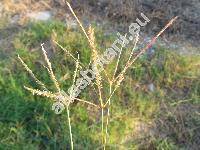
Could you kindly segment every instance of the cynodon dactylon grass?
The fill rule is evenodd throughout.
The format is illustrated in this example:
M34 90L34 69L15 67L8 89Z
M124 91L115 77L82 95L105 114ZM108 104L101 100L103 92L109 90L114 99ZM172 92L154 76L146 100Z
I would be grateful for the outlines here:
M124 68L119 70L119 62L122 57L122 50L118 55L117 60L114 66L112 73L108 73L105 67L101 73L97 65L98 63L97 61L100 55L100 52L97 47L94 32L94 28L90 26L87 32L73 10L70 4L66 0L66 3L79 25L85 36L88 41L89 46L91 50L91 63L95 68L95 83L91 84L92 88L97 92L98 100L97 104L73 96L71 91L68 96L61 87L52 68L52 65L47 55L47 53L44 47L44 44L41 45L43 54L44 55L44 59L47 65L45 67L55 87L56 91L50 91L46 85L36 77L32 70L25 63L19 55L18 57L20 61L26 70L35 81L41 89L35 89L31 87L24 86L26 90L30 91L33 95L37 95L49 98L55 101L53 108L57 113L61 112L66 108L67 111L68 125L70 136L71 149L74 149L73 132L71 127L70 112L70 105L76 101L90 105L95 109L101 110L101 134L102 144L101 148L106 149L106 146L109 142L109 124L110 114L112 103L112 98L116 91L120 86L122 82L125 78L125 75L127 71L139 57L143 54L155 43L158 38L166 29L170 27L177 18L177 17L173 18L146 46L135 55L133 55L134 51L136 48L137 43L139 39L139 33L135 37L134 44L132 49L130 52L128 59L124 65ZM78 74L82 68L90 68L85 66L80 62L79 53L77 57L76 57L68 51L60 44L53 37L53 42L60 48L66 52L74 61L76 67L74 71L73 80L73 85L75 84Z

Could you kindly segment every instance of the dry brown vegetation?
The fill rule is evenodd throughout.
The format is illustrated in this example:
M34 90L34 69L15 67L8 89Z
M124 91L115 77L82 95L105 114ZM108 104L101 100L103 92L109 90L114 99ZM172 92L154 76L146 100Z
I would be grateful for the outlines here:
M151 34L158 31L160 27L164 26L165 22L174 16L179 16L179 19L169 33L177 38L178 37L182 36L189 40L198 40L200 36L200 12L199 14L200 6L200 1L196 0L180 0L182 1L176 0L139 0L99 0L96 1L92 0L86 0L83 2L80 0L73 0L71 5L83 14L91 14L89 15L95 14L99 19L103 18L107 18L114 22L121 26L127 26L127 23L131 22L143 12L151 19L152 25L146 28L146 31Z

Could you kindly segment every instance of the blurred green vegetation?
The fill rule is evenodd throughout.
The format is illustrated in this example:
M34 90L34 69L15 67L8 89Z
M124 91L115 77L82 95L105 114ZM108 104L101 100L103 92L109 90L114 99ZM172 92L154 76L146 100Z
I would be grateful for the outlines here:
M64 24L56 21L44 23L31 23L21 32L16 36L13 42L15 48L8 54L1 49L0 75L0 149L8 150L13 149L27 149L31 150L38 149L69 149L70 143L67 121L67 115L65 111L60 115L56 115L51 109L52 101L42 97L34 96L23 88L24 85L30 86L38 88L17 59L17 53L21 57L37 76L40 79L47 85L50 90L55 91L47 72L43 66L45 64L40 46L41 42L45 42L45 47L47 51L57 78L62 87L66 92L72 83L72 79L75 67L72 59L50 40L55 39L75 56L79 53L81 62L87 66L90 61L90 50L87 41L84 36L79 30L67 28ZM139 144L133 140L140 134L135 131L135 123L142 122L148 124L159 118L159 114L162 114L161 106L164 102L168 107L175 107L183 102L192 105L200 105L200 80L199 82L200 72L199 68L200 62L200 56L182 56L175 52L166 49L157 45L155 51L155 53L151 59L144 57L136 62L126 75L126 80L113 98L112 112L112 116L109 129L110 139L107 149L138 149L143 147L147 149L151 147L164 150L179 149L181 146L175 138L167 139L150 138L150 144ZM72 127L75 149L95 149L100 148L101 144L100 121L100 112L94 108L78 103L74 103L70 108ZM114 35L104 36L100 29L96 29L96 34L98 46L101 52L113 42ZM97 102L91 87L87 87L81 94L82 98L97 104ZM193 116L193 122L195 122L196 126L200 125L200 120L198 116ZM114 64L106 68L110 73L113 69ZM126 56L120 63L120 69L122 69ZM148 89L150 84L153 85L153 90ZM130 137L127 141L127 137Z

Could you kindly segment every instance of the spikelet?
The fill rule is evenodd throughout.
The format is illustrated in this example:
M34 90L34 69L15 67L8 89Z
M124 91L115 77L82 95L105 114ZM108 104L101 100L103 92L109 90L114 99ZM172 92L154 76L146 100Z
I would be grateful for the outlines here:
M97 67L98 63L97 62L98 58L98 54L95 43L94 29L90 26L88 32L88 33L90 40L90 44L89 42L92 52L92 57L94 64L96 68L96 79L97 85L101 90L102 86L102 82L101 81L102 79L98 70L98 65Z
M97 55L98 55L96 49L95 40L94 31L94 27L93 29L90 25L88 31L88 32L90 40L90 46L93 52Z
M47 69L50 76L55 85L56 88L59 93L60 91L60 87L58 82L53 72L51 64L48 58L45 50L43 46L44 44L45 43L41 44L42 49L45 60L47 62L48 68L49 69Z
M53 99L57 96L51 92L47 91L39 91L41 90L31 88L24 86L25 89L29 91L34 95L43 96L49 98L53 98Z
M31 76L36 82L37 84L41 86L44 90L48 90L47 89L43 83L38 79L37 78L32 71L21 58L18 54L18 58L24 67L25 69Z
M120 74L118 80L116 84L116 88L118 88L123 80L124 80L124 74Z

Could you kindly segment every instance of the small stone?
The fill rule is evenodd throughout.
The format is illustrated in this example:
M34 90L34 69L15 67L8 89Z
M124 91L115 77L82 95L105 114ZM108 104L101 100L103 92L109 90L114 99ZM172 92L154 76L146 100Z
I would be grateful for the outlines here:
M27 14L28 17L34 20L39 21L46 21L50 19L51 19L52 16L50 11L43 11L41 12L34 12Z
M14 15L11 19L10 23L14 24L18 22L20 19L20 15Z
M76 29L78 25L76 21L74 20L66 20L66 24L68 27Z
M148 85L148 87L149 91L154 92L155 88L154 84L152 83Z

